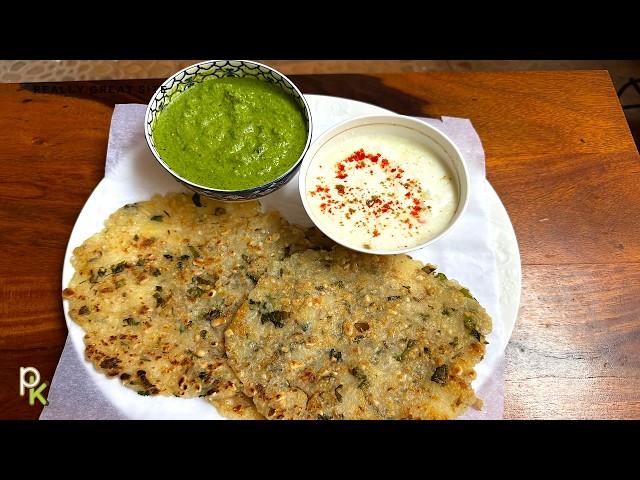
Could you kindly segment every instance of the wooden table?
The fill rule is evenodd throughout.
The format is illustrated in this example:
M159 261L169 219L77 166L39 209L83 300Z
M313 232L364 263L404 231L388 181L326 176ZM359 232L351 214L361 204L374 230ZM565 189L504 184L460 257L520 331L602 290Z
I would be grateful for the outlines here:
M519 241L523 267L523 288L520 315L506 354L505 418L640 418L640 160L607 71L582 71L578 72L445 73L364 75L314 75L293 77L304 92L335 95L373 103L407 115L470 117L481 138L486 152L488 176L510 214ZM71 82L52 84L0 84L0 368L0 418L37 418L41 408L28 406L26 399L18 396L18 367L37 366L45 379L52 379L66 336L60 296L63 255L73 224L87 197L102 177L112 108L115 103L146 102L160 81L136 80L105 82Z

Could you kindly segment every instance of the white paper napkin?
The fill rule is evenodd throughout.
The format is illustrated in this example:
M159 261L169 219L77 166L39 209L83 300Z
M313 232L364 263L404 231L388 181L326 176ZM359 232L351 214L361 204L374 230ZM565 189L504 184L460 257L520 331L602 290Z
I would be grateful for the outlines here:
M468 287L493 318L493 331L489 337L485 359L477 366L478 378L474 384L477 394L485 402L481 411L470 409L460 419L501 419L503 415L504 350L508 341L498 306L498 273L496 264L494 240L490 230L487 194L489 188L485 175L484 153L480 139L469 120L443 116L442 120L421 119L442 131L454 141L464 156L471 179L470 199L467 210L456 227L438 242L412 254L415 258L437 265L449 277ZM116 105L112 118L104 176L108 181L108 194L120 199L122 204L150 197L150 192L165 192L177 186L172 178L150 159L148 152L143 155L135 155L142 149L147 149L143 131L145 105ZM40 419L125 419L127 415L115 408L93 383L68 337L48 394L49 405L43 409ZM287 186L262 200L264 207L278 209L290 222L308 225L309 220L301 206L297 185L297 179L293 179ZM320 135L330 124L326 122L315 125L314 137Z

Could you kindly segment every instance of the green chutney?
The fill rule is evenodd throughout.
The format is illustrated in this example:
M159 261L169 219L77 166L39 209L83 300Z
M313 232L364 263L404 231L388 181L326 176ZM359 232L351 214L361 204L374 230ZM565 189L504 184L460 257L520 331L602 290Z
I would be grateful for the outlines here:
M156 148L161 157L170 168L183 178L199 185L222 190L242 190L262 185L281 176L297 161L305 146L307 137L306 122L303 113L294 98L278 87L270 83L251 78L227 78L205 80L175 97L158 116L152 129L152 133Z

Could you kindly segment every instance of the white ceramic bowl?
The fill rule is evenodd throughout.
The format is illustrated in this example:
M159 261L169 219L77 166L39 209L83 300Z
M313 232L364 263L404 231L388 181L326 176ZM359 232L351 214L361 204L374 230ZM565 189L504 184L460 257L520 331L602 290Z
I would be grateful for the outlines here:
M299 177L299 187L301 199L306 212L316 226L326 235L336 242L348 248L365 253L385 255L405 253L420 249L437 241L453 228L465 211L468 201L470 183L469 176L463 156L455 144L442 132L436 128L426 123L411 117L396 115L373 115L354 118L336 125L328 130L312 143L302 162ZM307 194L311 187L307 183L307 174L319 151L331 142L335 142L342 135L355 129L375 127L375 131L395 135L417 141L423 145L442 162L444 162L452 173L458 196L457 209L446 227L436 235L424 242L406 248L389 250L374 250L350 243L323 228L310 205Z

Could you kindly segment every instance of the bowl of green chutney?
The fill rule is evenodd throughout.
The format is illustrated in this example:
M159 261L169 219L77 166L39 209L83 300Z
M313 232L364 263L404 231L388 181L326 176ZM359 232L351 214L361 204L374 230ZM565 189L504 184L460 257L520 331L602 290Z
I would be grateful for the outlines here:
M283 186L294 177L311 142L312 124L310 109L302 93L288 78L271 67L255 62L243 60L211 60L192 65L169 77L157 90L149 102L145 116L145 137L151 151L161 166L178 181L200 194L225 201L247 201L270 194Z

